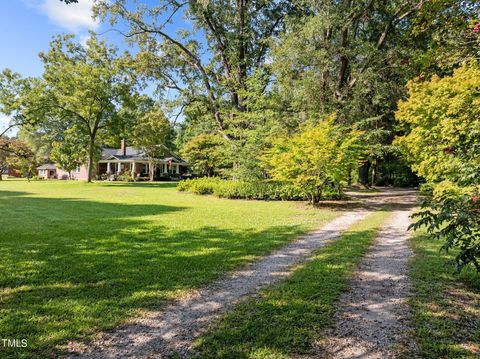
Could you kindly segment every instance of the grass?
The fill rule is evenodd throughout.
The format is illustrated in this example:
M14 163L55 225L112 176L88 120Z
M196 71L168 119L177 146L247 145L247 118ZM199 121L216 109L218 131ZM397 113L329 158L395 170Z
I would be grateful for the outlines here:
M413 296L410 301L412 312L412 339L418 343L419 347L418 356L424 358L480 358L480 275L472 270L465 270L459 275L453 274L453 267L445 265L454 258L454 253L439 252L440 242L417 233L411 241L415 255L411 263L410 275L413 287Z
M316 342L321 338L321 334L332 322L336 301L341 293L348 289L348 283L357 265L373 241L378 230L387 217L388 212L376 212L354 226L337 240L332 242L318 251L312 261L300 267L285 281L261 291L258 297L249 299L238 306L235 310L228 314L205 335L197 340L196 345L200 358L270 358L274 359L296 358L302 355L313 354Z
M223 273L269 252L297 236L338 215L331 211L306 208L299 203L277 202L236 201L178 193L172 183L143 184L102 183L88 184L80 182L56 181L44 181L32 182L9 180L0 183L0 338L28 339L28 347L16 349L0 347L0 357L37 357L56 356L68 341L87 339L100 330L108 329L144 311L161 305L217 278Z

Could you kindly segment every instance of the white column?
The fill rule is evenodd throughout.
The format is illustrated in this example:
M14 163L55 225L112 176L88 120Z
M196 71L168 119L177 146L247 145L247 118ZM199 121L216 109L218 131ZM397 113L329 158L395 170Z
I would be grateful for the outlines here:
M176 174L177 174L181 173L179 171L179 164L176 164Z
M119 174L121 171L121 164L119 161L117 164L117 173Z
M107 173L110 173L111 171L111 164L109 161L107 164Z
M135 173L136 171L135 166L135 162L132 162L131 165L131 170L132 178L135 179Z

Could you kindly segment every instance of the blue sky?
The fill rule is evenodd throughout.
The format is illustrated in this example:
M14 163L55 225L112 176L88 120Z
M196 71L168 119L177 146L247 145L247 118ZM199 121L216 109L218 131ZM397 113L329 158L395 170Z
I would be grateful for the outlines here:
M92 30L108 38L109 42L125 50L126 45L123 41L122 36L114 32L104 32L111 27L107 24L100 24L91 17L91 8L94 0L81 0L77 3L67 5L59 0L0 0L0 71L9 68L25 76L39 76L42 72L42 64L38 57L38 53L47 50L53 36L63 33L72 33L76 35L79 41L83 42L87 39L89 31ZM8 124L8 119L0 114L0 132ZM180 19L176 19L176 23L173 28L179 25ZM146 92L151 93L153 88L149 88Z
M0 71L4 69L9 68L26 76L39 76L42 71L42 64L38 57L38 52L48 50L48 45L54 35L61 33L75 33L81 42L85 40L89 30L100 31L100 24L91 18L91 10L92 0L82 0L77 4L66 5L58 0L1 0L0 5ZM0 129L5 127L8 120L0 115Z
M81 0L77 3L67 5L59 0L0 0L0 72L7 67L25 76L39 76L42 72L42 64L38 57L38 53L47 50L53 36L63 33L72 33L76 35L79 41L83 42L87 39L89 31L92 30L107 38L109 42L122 49L127 47L121 35L115 32L109 31L111 25L99 23L92 18L91 11L93 0ZM169 30L173 32L179 27L191 28L191 24L185 23L180 15L174 17L174 23L169 26ZM8 124L8 119L0 114L0 131ZM157 4L155 0L143 0L136 3L146 3ZM151 94L154 86L150 86L146 91ZM166 93L167 98L174 94Z

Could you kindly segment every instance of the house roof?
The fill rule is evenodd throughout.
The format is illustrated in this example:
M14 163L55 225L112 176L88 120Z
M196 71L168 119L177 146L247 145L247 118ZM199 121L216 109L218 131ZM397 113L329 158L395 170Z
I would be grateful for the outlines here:
M56 165L52 163L48 163L43 165L42 165L38 167L37 166L37 170L53 170L57 169Z
M122 149L106 148L102 148L101 159L102 160L114 159L119 160L147 160L147 156L146 156L144 151L140 149L130 146L125 147L125 156L123 153ZM186 164L185 160L173 153L169 151L168 155L164 157L157 158L157 160L164 161L170 161L178 163Z

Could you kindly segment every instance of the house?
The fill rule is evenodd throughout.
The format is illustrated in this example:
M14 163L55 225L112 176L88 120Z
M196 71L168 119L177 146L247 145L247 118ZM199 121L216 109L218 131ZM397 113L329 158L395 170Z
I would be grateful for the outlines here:
M110 175L128 174L135 178L149 176L149 161L143 150L128 146L126 146L126 141L122 139L120 149L104 148L102 151L100 160L98 162L97 171L99 176ZM188 167L186 161L170 152L166 156L155 159L155 171L154 178L159 179L179 178L188 172Z
M126 141L122 139L120 148L102 148L100 159L96 165L96 173L99 178L104 179L115 177L121 175L126 175L136 179L143 177L149 177L149 161L144 151L130 146L126 146ZM187 163L180 157L170 152L166 156L155 159L155 163L156 167L154 177L156 179L164 179L179 178L188 173ZM69 179L69 174L61 169L53 163L48 163L37 168L39 177L45 179ZM82 165L72 172L72 179L86 180L88 175L86 166Z
M87 179L87 170L85 166L80 166L70 173L59 168L56 164L52 163L48 163L37 167L37 174L39 178L46 179Z
M2 170L0 175L5 175L9 177L18 177L16 178L22 177L21 173L20 173L16 170L11 167L7 167Z

